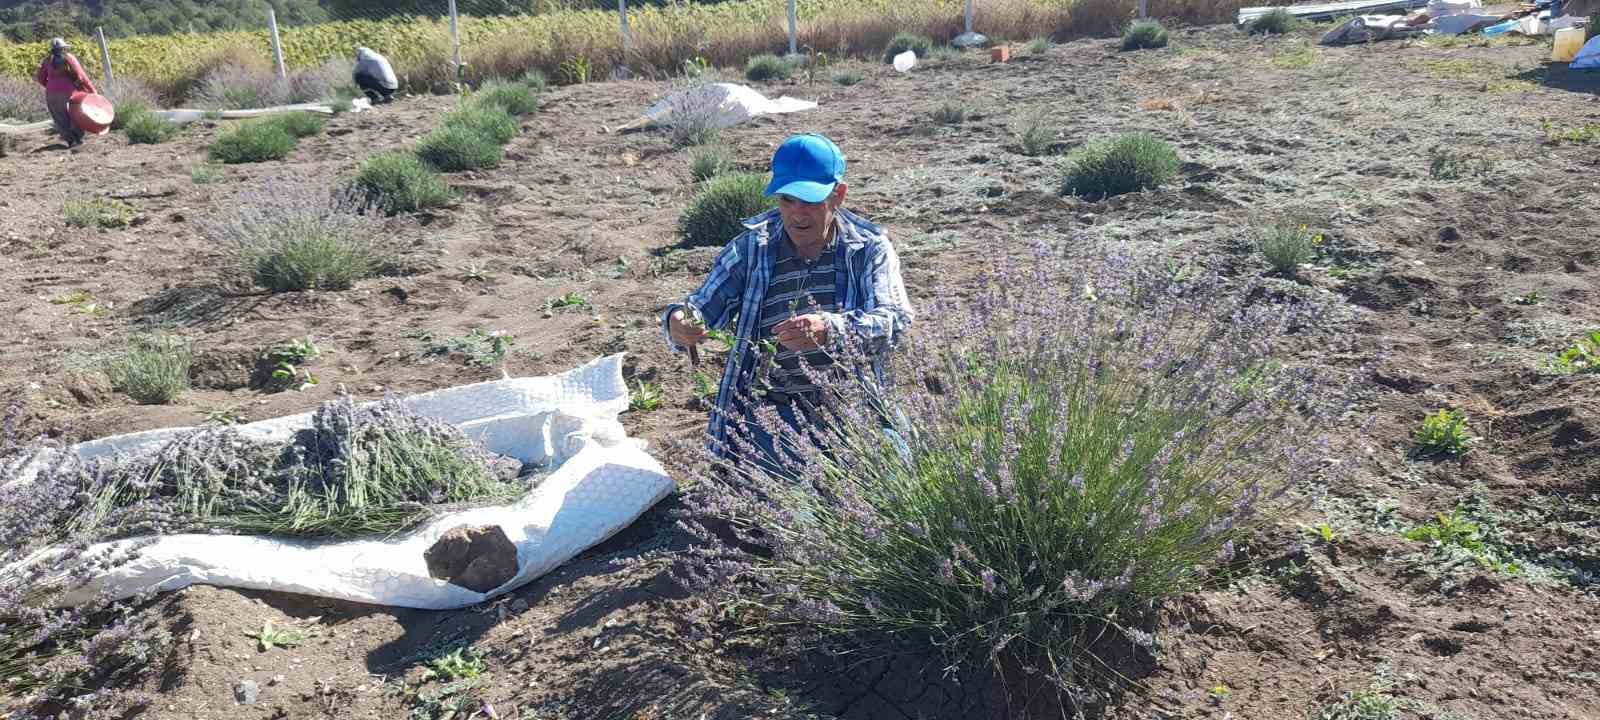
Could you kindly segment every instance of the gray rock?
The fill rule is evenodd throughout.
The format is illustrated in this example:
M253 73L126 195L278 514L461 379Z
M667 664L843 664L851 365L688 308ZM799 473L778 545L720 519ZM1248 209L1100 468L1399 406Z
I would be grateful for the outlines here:
M479 592L487 592L502 585L514 577L518 569L516 548L498 525L481 526L459 526L446 532L425 552L424 557L430 576Z
M234 696L237 703L244 705L252 705L256 703L259 695L259 686L254 680L241 680L234 687Z

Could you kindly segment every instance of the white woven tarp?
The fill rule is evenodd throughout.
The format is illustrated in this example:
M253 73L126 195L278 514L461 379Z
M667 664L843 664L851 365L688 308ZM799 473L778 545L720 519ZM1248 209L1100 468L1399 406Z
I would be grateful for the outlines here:
M444 610L477 603L525 584L626 527L673 489L675 484L639 441L628 438L616 416L628 407L629 395L621 374L621 355L612 355L559 375L509 379L445 389L400 400L419 413L452 423L494 452L523 460L549 463L556 469L533 492L510 504L447 513L406 534L386 539L342 541L287 540L253 536L184 534L161 537L139 551L136 559L92 581L76 598L106 590L119 599L147 590L168 591L199 584L289 592L385 605ZM423 554L444 532L459 526L499 525L516 548L519 572L499 588L483 594L430 577ZM152 451L186 429L178 428L112 437L80 444L74 448L82 458ZM286 440L310 423L310 412L239 426L240 431L253 438Z
M766 97L748 86L730 83L708 83L673 92L647 109L642 120L648 123L670 125L687 115L709 116L718 128L732 127L759 115L795 112L817 108L817 103L784 96L774 100Z
M291 112L313 112L323 114L334 114L333 108L327 104L317 103L304 103L256 109L220 111L217 116L221 119L246 119ZM204 119L210 111L191 109L152 110L154 115L178 124L184 124ZM0 134L19 134L51 130L54 126L50 120L18 125L0 123ZM359 112L371 109L370 101L364 97L353 99L351 112Z

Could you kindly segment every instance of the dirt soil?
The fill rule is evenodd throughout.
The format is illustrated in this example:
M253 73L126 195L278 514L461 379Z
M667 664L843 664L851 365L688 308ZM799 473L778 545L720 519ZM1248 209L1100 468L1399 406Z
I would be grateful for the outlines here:
M1600 156L1594 143L1550 141L1551 134L1600 123L1593 82L1544 62L1549 46L1444 47L1409 41L1319 49L1314 33L1250 39L1228 27L1176 31L1172 48L1123 54L1110 39L1077 41L998 65L979 55L926 63L907 76L874 64L854 87L791 80L763 91L818 99L819 110L755 120L723 134L742 166L759 171L777 143L794 131L826 131L850 155L849 205L890 229L920 312L933 313L997 253L1024 253L1040 238L1090 253L1105 239L1240 277L1267 273L1251 233L1274 222L1302 223L1325 236L1317 262L1291 284L1345 301L1356 351L1323 358L1336 367L1373 366L1359 418L1338 431L1352 448L1348 482L1296 488L1299 501L1257 534L1238 573L1167 608L1156 653L1112 718L1295 718L1372 687L1399 699L1402 718L1600 718L1600 375L1553 375L1547 361L1600 322ZM281 163L225 167L218 182L199 186L189 176L218 127L200 122L162 146L131 146L114 134L69 153L31 137L0 163L0 400L29 399L35 428L82 438L202 422L223 412L252 421L309 409L343 391L368 399L491 379L501 372L436 349L476 328L515 335L506 373L553 374L607 353L626 352L629 381L660 384L664 407L623 417L669 461L668 442L693 443L705 420L685 361L664 349L656 318L705 274L716 249L681 249L673 227L692 190L688 156L659 131L607 135L670 89L665 82L629 81L552 89L496 170L451 175L464 200L452 208L390 220L385 235L401 271L342 292L259 294L239 291L221 253L195 227L290 177L337 183L373 152L411 143L436 124L453 98L411 98L374 112L338 117ZM455 612L421 612L199 586L158 600L180 642L147 688L158 696L143 718L433 718L447 715L508 718L1005 717L979 688L956 686L926 668L865 664L775 666L671 579L660 553L687 547L672 513L695 510L685 493L670 498L622 534L505 599ZM1062 125L1061 153L1104 134L1145 129L1173 141L1185 164L1168 187L1096 202L1058 196L1061 159L1022 156L1010 126L1031 112ZM93 373L94 357L134 330L173 329L196 342L195 387L169 406L137 406ZM1447 558L1402 532L1460 505L1517 568ZM303 391L268 392L251 378L263 349L308 335L328 352L309 366L321 383ZM1461 460L1413 460L1408 439L1426 412L1462 408L1478 440ZM128 229L83 232L64 225L62 202L92 196L126 197L139 214ZM488 666L469 692L423 678L422 659L467 644ZM268 622L306 634L299 646L262 651L247 635ZM949 102L971 110L960 125L935 126L929 112ZM260 684L255 705L235 704L239 680ZM589 304L549 310L548 301L572 291Z

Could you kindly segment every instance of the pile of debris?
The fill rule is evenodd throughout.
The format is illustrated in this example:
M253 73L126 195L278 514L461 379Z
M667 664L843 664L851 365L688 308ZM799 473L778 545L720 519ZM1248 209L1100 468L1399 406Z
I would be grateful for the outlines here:
M1533 36L1558 34L1553 60L1572 63L1572 69L1580 69L1586 58L1593 66L1600 67L1600 43L1584 44L1590 16L1600 14L1600 0L1536 0L1530 3L1485 6L1478 0L1353 0L1348 2L1274 7L1241 8L1237 16L1239 24L1244 25L1271 11L1281 9L1299 19L1313 21L1350 17L1321 38L1323 45L1340 45L1425 35L1458 35L1474 33L1490 36L1512 33Z

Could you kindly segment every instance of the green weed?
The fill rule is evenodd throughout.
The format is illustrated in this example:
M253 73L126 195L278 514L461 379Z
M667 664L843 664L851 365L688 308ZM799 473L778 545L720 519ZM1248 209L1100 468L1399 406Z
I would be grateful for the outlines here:
M435 658L426 664L423 674L424 680L437 679L448 682L457 680L472 679L477 677L487 670L487 665L483 659L468 652L467 648L461 647Z
M300 645L305 639L305 635L299 632L276 630L271 621L267 620L260 631L243 633L245 636L257 640L260 652L266 652L276 647L290 648Z
M663 405L664 396L659 385L647 382L640 382L630 399L630 410L639 411L649 411L658 409Z
M136 212L131 205L121 200L100 198L94 198L87 200L69 200L63 206L63 213L66 223L71 227L114 229L129 227Z
M1413 456L1418 457L1432 457L1440 455L1460 457L1469 451L1472 440L1470 436L1466 417L1461 411L1441 409L1425 417L1421 426L1413 436Z
M1600 373L1600 330L1594 330L1579 339L1570 347L1562 351L1552 362L1552 366L1555 371L1562 374L1589 373Z

